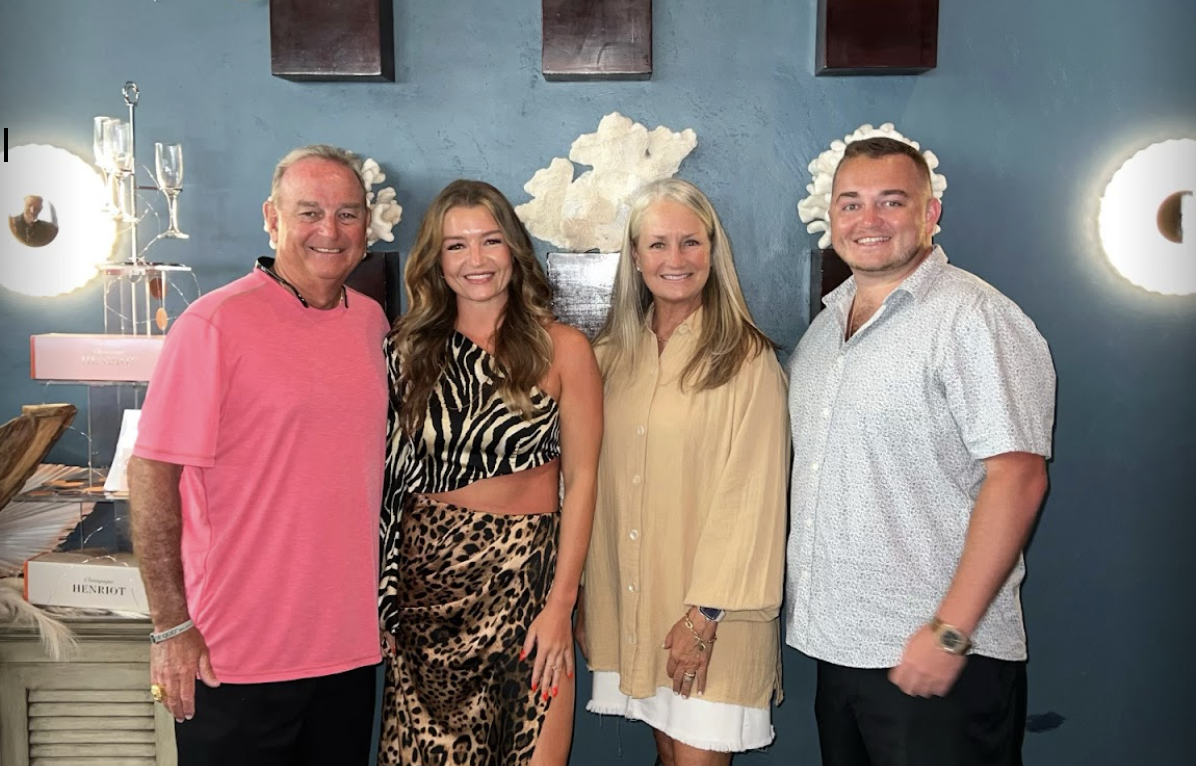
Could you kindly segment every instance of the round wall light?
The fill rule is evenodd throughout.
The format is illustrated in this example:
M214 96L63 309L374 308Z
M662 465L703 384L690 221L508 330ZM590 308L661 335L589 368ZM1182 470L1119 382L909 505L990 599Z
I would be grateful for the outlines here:
M111 256L117 229L111 215L104 212L106 192L98 172L86 161L61 148L45 145L21 145L9 150L9 163L0 175L0 204L7 226L0 225L0 286L30 296L51 296L74 291L98 275L97 267Z
M1099 213L1100 237L1107 256L1117 271L1129 281L1147 290L1167 295L1190 295L1196 292L1196 139L1175 139L1156 143L1136 153L1116 171L1105 190Z

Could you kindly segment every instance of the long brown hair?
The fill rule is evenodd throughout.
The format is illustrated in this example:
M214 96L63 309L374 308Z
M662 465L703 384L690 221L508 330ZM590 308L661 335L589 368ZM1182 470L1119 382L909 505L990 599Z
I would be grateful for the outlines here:
M635 266L633 257L643 218L653 204L662 200L672 200L690 209L704 225L710 244L711 273L702 292L703 322L697 344L681 375L681 386L696 386L698 390L714 389L730 381L744 362L765 351L773 352L777 346L755 325L742 292L734 265L730 242L709 199L692 182L669 178L650 183L641 190L631 207L617 269L610 311L594 345L607 347L602 373L606 380L629 373L637 366L642 334L653 297Z
M445 215L453 208L483 207L494 217L512 257L512 274L508 289L508 299L495 332L494 354L500 394L509 407L525 417L531 415L531 391L549 371L554 349L546 326L554 319L549 284L533 251L531 239L509 201L495 187L480 181L459 179L446 186L433 200L423 218L404 273L408 312L397 320L391 336L401 364L395 392L400 403L399 422L405 433L413 436L421 428L431 393L444 369L446 346L454 331L457 314L457 297L445 280L440 263Z

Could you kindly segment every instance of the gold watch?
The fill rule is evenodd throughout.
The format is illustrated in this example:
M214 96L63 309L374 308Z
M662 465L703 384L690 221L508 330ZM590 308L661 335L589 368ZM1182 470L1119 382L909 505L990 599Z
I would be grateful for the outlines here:
M973 644L962 630L955 626L943 622L939 617L934 616L927 625L934 635L939 648L951 654L962 656L966 654Z

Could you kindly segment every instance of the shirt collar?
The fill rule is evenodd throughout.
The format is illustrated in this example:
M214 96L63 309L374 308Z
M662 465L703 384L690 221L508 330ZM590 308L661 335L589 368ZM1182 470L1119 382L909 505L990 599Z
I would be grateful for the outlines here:
M893 292L906 292L916 299L923 297L937 276L948 262L946 255L940 246L935 245L922 263L895 288ZM828 308L846 308L855 297L857 291L854 275L825 296L822 303Z
M702 323L704 310L704 304L692 312L677 328L673 334L687 335L699 333L702 327ZM653 302L648 308L645 314L644 323L644 329L651 335L655 336L652 326L655 307Z
M947 257L940 246L935 245L930 253L924 260L896 289L909 293L914 299L920 299L925 295L934 281L947 263Z
M255 269L260 271L284 287L296 297L304 308L311 308L310 304L302 295L295 286L282 277L274 270L275 258L267 256L263 256L256 261ZM342 285L340 303L348 309L348 299L346 287Z

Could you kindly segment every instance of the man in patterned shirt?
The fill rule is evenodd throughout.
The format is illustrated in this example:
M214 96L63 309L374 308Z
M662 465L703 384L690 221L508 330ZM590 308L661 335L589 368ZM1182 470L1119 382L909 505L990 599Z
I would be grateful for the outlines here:
M814 319L790 361L790 401L794 446L786 612L787 643L819 661L815 706L825 766L1020 764L1025 714L1025 640L1019 593L1024 571L1022 551L1047 487L1045 460L1050 457L1055 378L1047 344L1018 306L980 279L948 264L944 252L930 241L942 207L931 193L929 168L918 151L899 141L879 137L850 143L834 179L830 212L832 243L853 277L825 298L826 310Z

